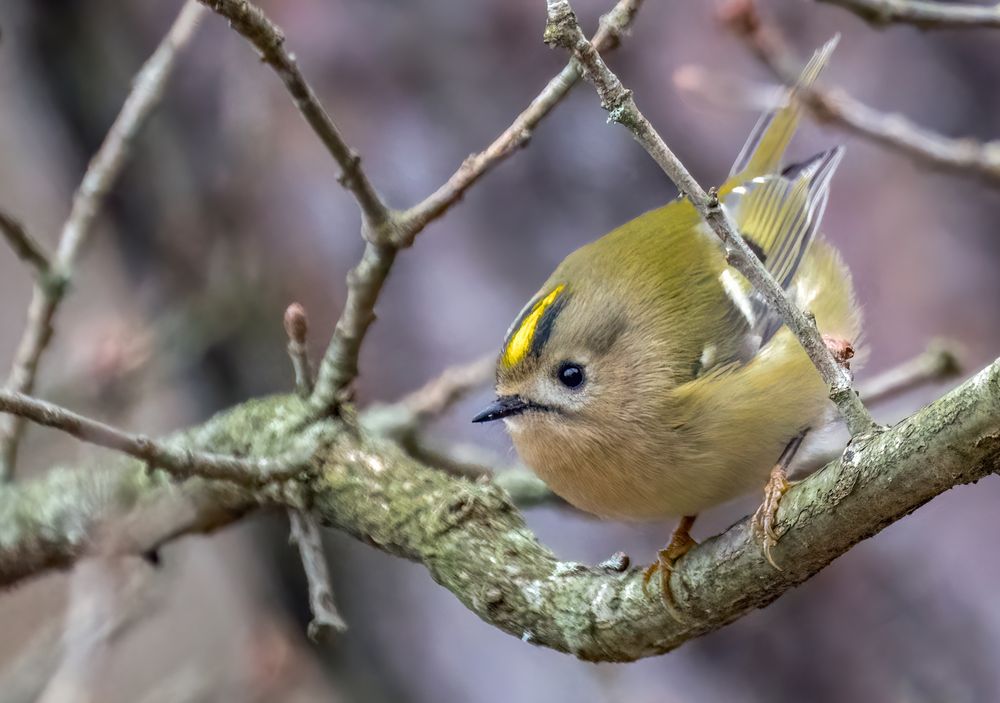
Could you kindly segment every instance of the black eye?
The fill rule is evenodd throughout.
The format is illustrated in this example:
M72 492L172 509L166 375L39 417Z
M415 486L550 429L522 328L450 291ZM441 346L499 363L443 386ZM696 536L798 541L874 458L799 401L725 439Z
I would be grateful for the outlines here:
M556 375L559 381L568 388L574 389L582 386L585 381L585 374L582 366L576 363L570 362L564 362L558 367Z

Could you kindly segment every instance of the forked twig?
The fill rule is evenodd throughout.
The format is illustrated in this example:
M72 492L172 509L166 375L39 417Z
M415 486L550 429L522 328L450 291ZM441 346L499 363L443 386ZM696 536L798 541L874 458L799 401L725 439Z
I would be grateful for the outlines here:
M162 42L136 75L130 92L102 144L90 162L73 199L70 213L62 229L56 254L45 276L35 284L27 315L27 325L16 351L14 361L4 388L17 393L31 393L34 389L39 363L53 333L53 320L67 289L77 257L90 235L94 222L106 195L120 174L137 134L159 102L179 50L191 39L203 9L193 0L188 0ZM0 417L0 482L12 478L23 423L17 416Z

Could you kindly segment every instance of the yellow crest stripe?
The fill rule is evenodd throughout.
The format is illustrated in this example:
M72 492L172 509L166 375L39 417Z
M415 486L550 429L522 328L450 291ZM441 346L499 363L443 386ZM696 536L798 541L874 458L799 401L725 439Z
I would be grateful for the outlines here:
M554 303L565 288L565 284L560 284L534 305L529 314L525 316L519 327L511 335L501 357L501 362L505 367L510 368L521 362L529 353L539 322L546 310Z

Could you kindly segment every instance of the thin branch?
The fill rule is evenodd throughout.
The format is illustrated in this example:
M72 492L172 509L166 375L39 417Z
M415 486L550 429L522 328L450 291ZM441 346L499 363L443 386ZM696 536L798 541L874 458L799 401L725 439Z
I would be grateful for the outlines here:
M835 126L847 132L889 148L932 168L961 175L974 176L995 187L1000 186L1000 141L983 142L970 138L954 138L945 136L916 124L903 115L883 112L866 105L840 89L825 89L814 85L802 91L802 99L817 121ZM795 84L799 65L775 25L763 21L754 0L730 0L720 11L721 19L784 84Z
M947 28L1000 28L1000 4L976 5L953 2L945 2L917 0L817 0L845 8L873 25L884 26L891 24L909 24L924 29Z
M495 166L528 142L535 128L568 93L581 77L581 71L577 59L571 59L563 70L553 78L524 111L485 150L469 156L447 182L417 205L403 213L403 228L410 240L430 222L439 217L460 199L468 189ZM599 51L606 52L617 48L643 0L620 0L611 11L601 18L599 27L592 40Z
M342 313L336 325L333 335L319 367L311 401L316 413L329 413L350 397L350 385L357 376L361 345L369 327L375 319L374 308L399 250L396 246L367 241L360 262L347 275L347 295Z
M284 317L284 327L289 340L287 350L292 363L295 376L296 391L303 397L308 397L312 390L313 384L313 378L308 356L306 343L308 331L308 319L304 307L298 303L292 303L286 310Z
M162 42L136 75L132 88L103 142L91 161L73 198L70 214L63 226L55 258L47 276L35 284L27 315L27 326L16 350L13 365L4 388L19 393L31 393L34 389L39 363L53 333L53 320L67 289L77 257L90 235L94 222L106 195L119 176L130 153L134 139L160 101L178 52L192 37L202 11L194 0L188 0ZM0 418L0 482L12 478L23 423L16 417Z
M14 251L17 256L31 266L37 279L42 280L48 274L50 268L49 256L41 245L31 237L19 222L0 210L0 232Z
M298 548L307 580L310 606L313 616L308 628L308 636L317 643L331 631L344 632L348 627L337 610L318 523L306 510L289 509L290 539ZM289 339L288 350L296 376L296 389L300 397L307 399L313 387L313 379L307 354L308 318L304 307L298 303L292 303L286 310L284 317L284 328Z
M296 107L342 170L338 180L354 197L362 213L366 239L378 241L392 236L384 230L391 220L391 213L375 190L361 166L361 159L349 146L300 70L293 54L285 48L285 38L280 28L273 24L260 8L246 0L198 0L214 11L229 20L230 26L250 42L257 50L262 61L272 68L285 85Z
M671 581L677 606L686 619L680 624L663 608L659 593L643 591L641 569L619 570L560 561L534 537L502 491L494 486L456 479L410 459L394 445L361 432L342 432L337 422L329 423L332 434L319 438L322 468L306 479L317 518L387 552L424 563L435 580L450 591L483 620L523 640L592 660L625 661L667 652L686 641L719 628L768 603L817 572L857 543L904 517L953 485L974 482L1000 470L1000 359L966 383L890 429L855 440L841 458L793 487L785 496L778 512L780 540L775 555L785 570L776 572L766 561L747 519L701 544L677 562ZM88 497L95 491L83 472L51 472L41 479L0 487L0 587L69 563L86 551L95 525L108 508ZM227 428L259 426L264 444L288 431L278 420L302 404L301 399L283 397L258 400L235 408L192 433L191 437L224 437ZM219 494L220 482L191 481L179 487L201 506L225 507L211 522L217 528L255 505L251 491ZM142 470L107 471L99 496L126 496L139 507L164 488L141 483ZM205 529L204 522L191 520L190 531ZM214 446L228 451L235 436Z
M825 345L813 319L791 302L777 283L738 233L716 197L706 192L695 180L638 109L631 93L608 67L581 30L567 0L547 0L548 19L545 31L545 43L566 48L579 60L586 70L586 77L594 84L611 121L624 125L690 201L725 245L730 264L747 278L797 337L823 378L852 436L871 432L877 426L853 389L848 371L839 365Z
M348 275L348 293L345 305L320 368L312 394L313 404L318 414L333 413L344 398L346 389L357 375L357 359L364 336L374 317L374 306L400 245L397 218L377 193L361 166L360 157L348 145L300 70L293 55L285 47L284 34L257 6L246 0L198 0L229 20L232 27L256 48L264 62L271 66L286 87L295 105L341 168L340 183L354 196L362 215L362 234L366 242L361 261Z
M876 404L884 402L925 384L938 382L955 377L961 373L961 364L952 344L942 341L937 341L931 343L923 353L860 384L858 389L861 396L867 404Z
M85 442L121 452L182 478L197 476L205 478L226 480L249 487L297 478L310 468L310 461L303 459L274 459L270 458L248 459L196 451L154 440L146 436L129 434L111 426L75 413L59 406L18 393L0 390L0 413L11 413L40 425L59 430Z
M338 611L334 600L327 562L322 543L318 524L312 516L300 510L289 510L291 538L299 550L308 584L310 606L313 617L308 627L308 636L315 642L321 641L329 631L345 632L348 626Z

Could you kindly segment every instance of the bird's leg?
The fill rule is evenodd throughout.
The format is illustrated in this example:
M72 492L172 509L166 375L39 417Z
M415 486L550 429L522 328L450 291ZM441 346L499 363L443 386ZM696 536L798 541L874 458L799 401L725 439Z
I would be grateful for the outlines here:
M670 542L658 552L658 560L645 569L643 576L643 588L645 592L651 578L659 571L661 575L662 595L664 602L678 620L683 620L677 613L677 609L669 583L670 577L676 561L698 544L690 535L690 530L696 519L697 515L691 515L682 517L673 531Z
M752 527L761 544L764 554L770 564L776 569L781 570L771 555L771 549L778 543L779 537L774 529L777 519L777 513L780 501L783 496L794 483L788 480L788 468L808 431L808 427L791 440L783 451L778 461L772 469L767 483L764 489L764 500L752 517Z

